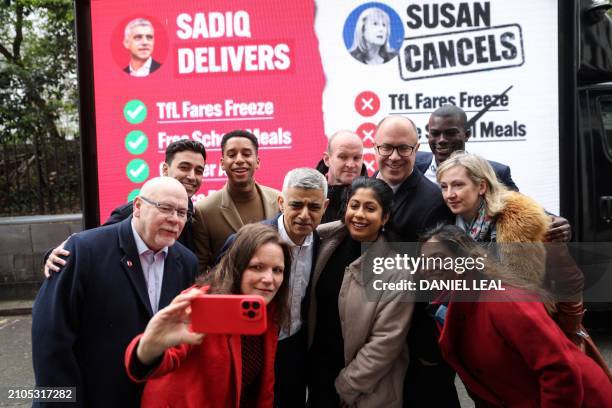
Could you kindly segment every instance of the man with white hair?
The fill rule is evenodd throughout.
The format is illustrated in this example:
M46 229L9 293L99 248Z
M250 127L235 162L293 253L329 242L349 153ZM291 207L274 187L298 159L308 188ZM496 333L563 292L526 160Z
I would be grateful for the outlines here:
M316 229L328 205L326 179L318 171L310 168L299 168L289 171L285 177L281 194L278 198L278 203L281 214L273 219L261 221L278 229L280 237L291 247L293 261L291 265L290 280L291 321L289 329L281 330L275 361L275 407L304 407L306 400L306 358L307 346L306 331L303 325L304 317L302 311L309 309L302 304L305 300L315 262L319 241ZM221 252L220 258L235 241L235 234L228 238Z
M154 28L152 24L149 20L142 18L138 18L129 22L125 27L123 44L130 54L130 61L127 67L124 68L124 72L137 77L144 77L160 68L161 64L153 59L152 55L154 48Z
M45 280L37 296L33 309L32 334L33 361L36 385L40 387L76 387L76 406L99 407L124 406L139 406L143 386L131 382L124 371L123 358L126 347L135 336L143 331L153 314L170 303L173 298L194 282L197 271L197 260L194 254L177 241L187 219L188 211L187 192L180 182L170 177L159 177L147 181L134 201L133 215L122 222L81 232L71 237L65 246L71 254L61 271Z

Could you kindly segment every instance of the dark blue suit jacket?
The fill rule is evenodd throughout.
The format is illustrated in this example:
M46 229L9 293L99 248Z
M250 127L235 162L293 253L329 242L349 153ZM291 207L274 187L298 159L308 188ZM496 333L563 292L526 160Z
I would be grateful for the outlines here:
M499 181L505 185L511 190L518 191L518 188L514 182L511 176L511 171L509 166L493 161L488 161L494 170ZM417 152L415 167L416 167L424 174L430 166L433 159L433 154L430 152Z
M32 339L34 372L37 386L76 386L78 403L66 406L106 407L119 406L139 406L142 386L132 383L127 377L124 366L124 352L129 342L138 334L143 332L152 314L147 289L131 227L132 216L119 223L85 231L71 237L65 248L71 252L64 267L44 282L38 294L33 308ZM193 283L197 272L197 260L194 254L177 242L169 249L165 262L159 308L166 306L178 294Z
M396 240L404 242L417 242L420 234L440 223L451 223L455 218L443 200L440 188L425 177L415 165L411 174L398 188L394 195L391 222L387 225L394 235ZM377 172L372 176L377 178Z

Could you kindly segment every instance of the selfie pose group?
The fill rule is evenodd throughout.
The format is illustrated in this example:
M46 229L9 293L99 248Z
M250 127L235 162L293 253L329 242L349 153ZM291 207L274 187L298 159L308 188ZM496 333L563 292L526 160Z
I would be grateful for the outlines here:
M76 402L70 406L228 407L460 407L455 384L457 374L477 407L612 407L612 383L608 368L582 326L582 274L566 251L572 228L564 218L547 213L537 202L519 192L507 166L465 152L470 133L465 112L454 106L445 106L433 112L426 131L431 153L420 153L416 127L410 119L398 115L381 120L374 135L378 170L372 177L362 176L363 143L355 133L344 129L330 136L320 167L292 169L285 176L281 192L254 182L260 160L258 139L245 129L226 133L221 140L221 165L229 177L224 188L191 205L191 198L201 186L206 156L203 146L192 141L177 141L168 147L163 177L148 180L130 206L122 206L105 226L73 235L46 255L45 280L34 305L32 335L34 370L38 387L76 387ZM413 279L456 278L457 271L424 267L416 275L398 267L374 274L371 260L376 257L393 258L397 253L395 242L418 242L418 253L428 257L486 259L483 270L466 272L461 280L496 279L505 286L505 291L438 291L426 302L403 290L374 290L374 283L388 287ZM194 330L191 324L207 313L194 303L226 295L228 311L209 317L230 327L227 332ZM242 321L266 316L267 326L258 334L244 332ZM564 281L572 295L555 298L550 270L563 270L553 281ZM255 294L262 302L254 312L244 300ZM245 306L243 313L232 314L231 304Z

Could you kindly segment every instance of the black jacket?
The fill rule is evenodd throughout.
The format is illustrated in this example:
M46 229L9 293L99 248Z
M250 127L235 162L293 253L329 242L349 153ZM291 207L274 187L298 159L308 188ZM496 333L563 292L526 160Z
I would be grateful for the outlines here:
M498 180L511 190L517 191L519 190L511 176L511 171L509 166L493 161L488 161L492 167L496 174ZM427 170L431 163L433 159L433 154L430 152L417 152L415 167L416 167L424 174Z
M71 237L65 247L71 253L63 269L44 281L33 306L32 323L32 354L36 385L42 387L77 387L77 402L69 405L76 407L100 407L139 406L143 385L133 383L127 376L123 361L126 347L135 336L143 332L152 314L147 288L131 226L131 216L122 222L114 225L84 231ZM179 243L169 247L165 262L159 304L160 309L168 305L173 298L193 283L197 272L196 256ZM45 406L45 403L35 403L35 406Z

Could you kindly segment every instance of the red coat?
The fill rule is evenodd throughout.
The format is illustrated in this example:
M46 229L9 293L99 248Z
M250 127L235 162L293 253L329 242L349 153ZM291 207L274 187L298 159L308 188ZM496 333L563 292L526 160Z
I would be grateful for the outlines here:
M147 381L142 398L141 407L239 407L242 379L242 365L241 340L239 335L226 335L212 334L206 336L201 344L197 346L183 345L166 350L161 363L146 380L135 378L129 369L132 358L136 358L136 347L141 335L133 339L126 350L125 361L129 377L136 382ZM274 398L274 364L278 335L278 325L269 324L263 340L263 367L257 404L258 408L272 407Z
M455 369L468 390L483 402L483 406L506 406L515 408L532 407L612 407L612 385L602 370L566 337L540 302L491 302L488 293L481 296L480 302L450 302L439 343L442 353L448 363ZM498 301L500 296L510 297L516 290L506 287L508 293L500 295L498 291L495 295Z

